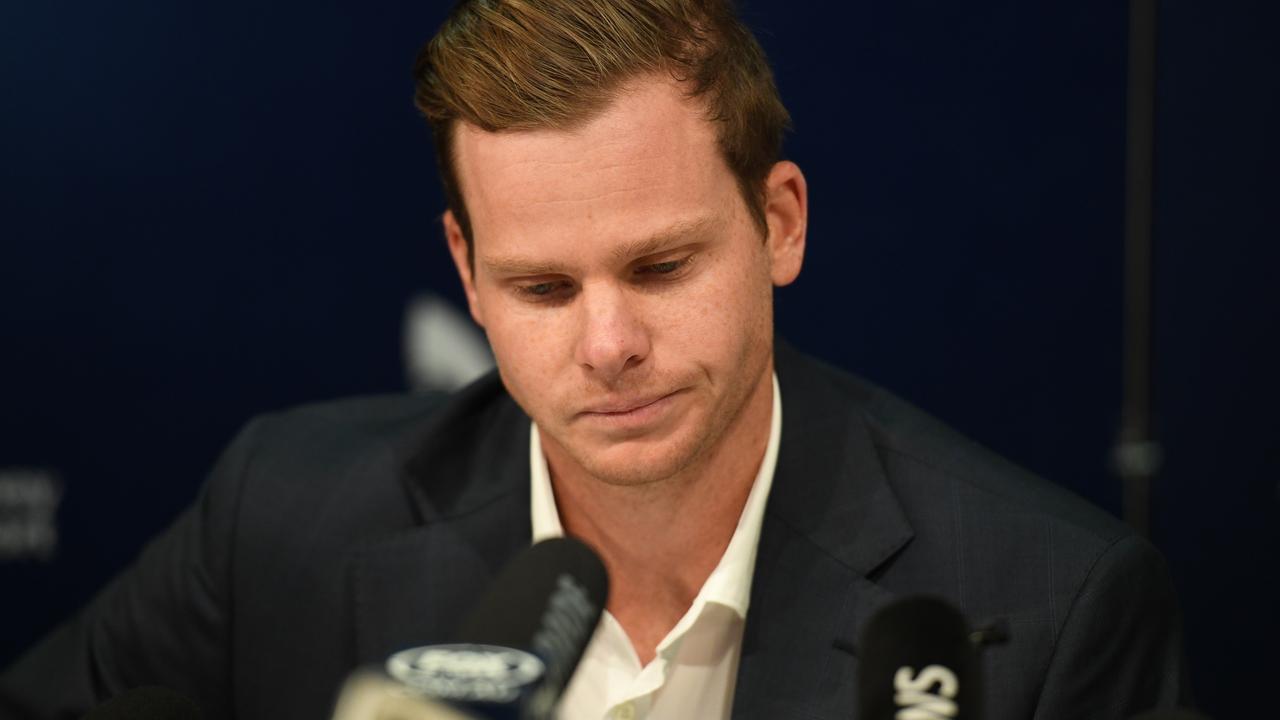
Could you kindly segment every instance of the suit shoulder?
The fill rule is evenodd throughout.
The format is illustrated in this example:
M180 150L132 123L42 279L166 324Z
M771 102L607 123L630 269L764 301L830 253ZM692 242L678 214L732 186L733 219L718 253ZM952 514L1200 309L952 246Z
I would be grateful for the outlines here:
M267 427L271 432L300 433L325 433L340 432L372 435L395 434L398 428L428 420L446 404L449 396L441 393L420 394L389 394L347 397L305 404L270 412L256 418L253 422Z
M874 442L893 484L900 485L904 476L926 483L949 483L963 494L967 503L978 506L990 519L1002 516L1037 517L1106 546L1133 534L1131 529L1116 518L1065 488L1037 475L983 446L905 400L861 377L824 365L823 369L828 381L853 400L870 427Z
M947 476L968 489L971 498L988 498L991 511L1020 514L1033 513L1069 526L1108 545L1123 536L1131 534L1131 530L1116 518L1062 486L1037 475L981 445L905 401L877 388L872 394L874 400L870 411L880 435L880 442L884 452L898 454L900 461L915 463Z
M338 496L347 497L358 487L368 497L396 497L395 469L432 425L449 398L442 395L387 395L344 398L302 405L262 414L247 423L223 454L209 479L213 497L238 496L236 514L256 515L258 508L286 505L308 512Z
M306 404L270 413L255 419L259 423L282 429L301 431L334 431L382 436L397 436L406 428L428 426L484 423L485 418L497 408L511 403L495 370L454 392L400 393L349 397Z
M456 453L476 443L476 438L492 434L500 419L512 414L514 405L494 372L455 392L367 396L313 403L262 415L247 424L231 447L233 452L258 471L254 475L271 477L271 483L304 484L312 486L355 474L366 479L362 485L367 488L374 478L395 479L413 458L426 448L444 447L443 454Z

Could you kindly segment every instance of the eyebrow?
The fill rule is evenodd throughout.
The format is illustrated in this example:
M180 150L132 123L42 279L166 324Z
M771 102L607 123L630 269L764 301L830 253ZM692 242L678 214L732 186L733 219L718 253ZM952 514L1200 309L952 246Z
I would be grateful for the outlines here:
M659 253L683 242L697 241L704 238L723 223L718 213L689 220L680 221L649 236L626 242L610 252L610 259L615 262L624 262ZM554 262L543 262L515 256L482 257L481 262L491 273L503 275L536 275L563 274L569 271L568 266Z

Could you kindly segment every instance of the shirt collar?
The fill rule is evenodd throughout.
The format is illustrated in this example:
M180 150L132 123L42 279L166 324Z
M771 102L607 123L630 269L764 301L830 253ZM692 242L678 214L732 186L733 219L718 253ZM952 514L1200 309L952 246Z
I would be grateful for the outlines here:
M701 607L709 602L726 605L744 619L749 605L750 590L765 507L775 472L781 435L782 409L779 382L775 371L772 377L773 396L770 433L764 456L730 542L719 562L705 582L686 617L696 617ZM547 463L543 453L536 423L530 424L531 516L534 542L564 535L553 492Z

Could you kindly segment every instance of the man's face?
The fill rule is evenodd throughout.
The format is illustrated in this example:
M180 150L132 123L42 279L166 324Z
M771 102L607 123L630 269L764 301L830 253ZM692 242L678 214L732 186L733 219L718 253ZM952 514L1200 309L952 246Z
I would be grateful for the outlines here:
M804 182L794 165L781 162L770 177L769 240L763 239L716 144L715 129L697 102L686 99L676 83L658 77L632 82L602 114L573 131L542 130L488 133L464 124L456 132L456 163L474 234L474 272L468 266L466 245L450 215L445 225L474 319L485 328L506 388L538 425L551 464L570 462L596 477L618 485L651 482L692 468L738 429L749 399L767 397L772 365L772 285L789 283L799 271L804 235Z

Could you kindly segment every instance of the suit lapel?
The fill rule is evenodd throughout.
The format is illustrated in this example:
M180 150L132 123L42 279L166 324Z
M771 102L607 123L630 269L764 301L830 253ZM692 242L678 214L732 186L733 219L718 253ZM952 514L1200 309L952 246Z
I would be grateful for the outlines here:
M352 560L353 603L355 619L355 650L358 663L380 663L392 652L408 647L448 641L471 603L481 595L504 562L530 542L528 442L528 419L503 390L495 374L469 387L447 404L418 438L420 445L402 466L402 480L419 524L391 535L374 538L356 548Z
M733 707L734 718L852 718L856 702L857 638L866 619L893 596L867 577L909 542L913 533L885 478L864 413L860 388L838 386L837 376L779 343L776 357L783 404L783 433L775 476L761 535Z

